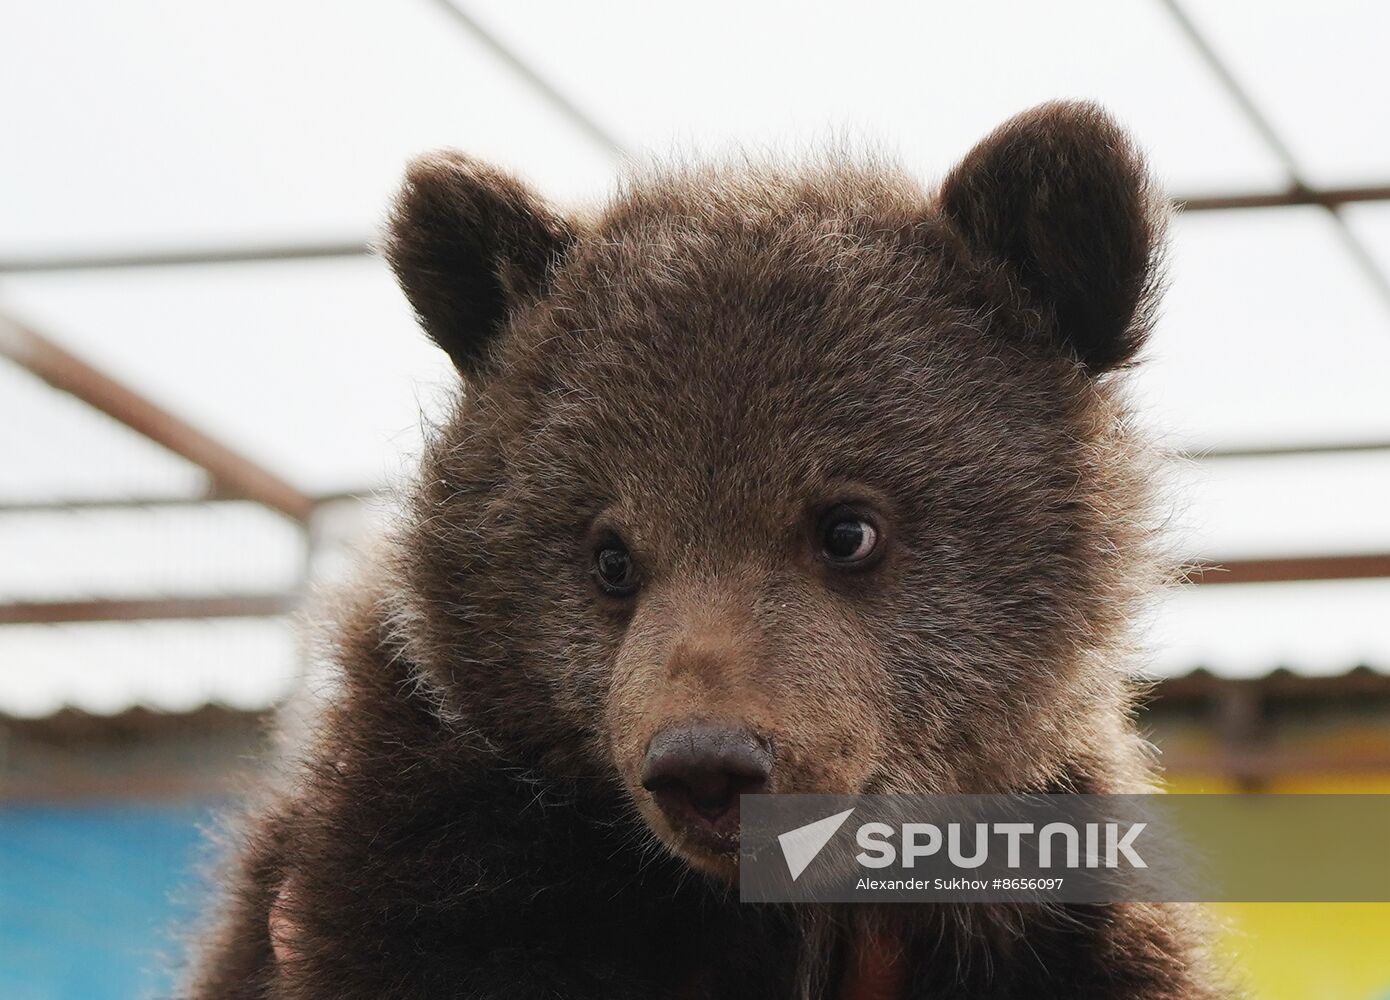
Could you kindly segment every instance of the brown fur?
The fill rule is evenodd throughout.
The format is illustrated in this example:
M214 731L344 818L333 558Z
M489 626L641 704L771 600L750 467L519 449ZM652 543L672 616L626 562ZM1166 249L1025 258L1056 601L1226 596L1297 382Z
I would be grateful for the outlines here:
M775 747L774 792L1132 791L1147 788L1148 761L1129 719L1125 626L1148 578L1145 477L1114 373L1141 348L1150 310L1161 221L1133 148L1101 112L1086 105L1048 105L1013 120L974 150L934 195L892 170L833 163L800 171L699 169L636 181L594 219L563 219L515 182L457 153L413 165L384 249L428 332L456 361L468 389L429 445L404 526L339 631L344 686L294 787L251 826L221 925L209 938L189 997L814 996L833 994L859 926L889 927L908 952L911 997L1211 997L1189 927L1175 908L1140 905L1033 909L916 906L886 913L742 906L728 894L733 861L684 839L636 778L645 746L665 724L717 719L749 727ZM868 513L884 534L883 560L862 573L836 571L816 554L821 513L840 503ZM619 536L635 556L641 588L627 598L600 594L591 573L596 540Z

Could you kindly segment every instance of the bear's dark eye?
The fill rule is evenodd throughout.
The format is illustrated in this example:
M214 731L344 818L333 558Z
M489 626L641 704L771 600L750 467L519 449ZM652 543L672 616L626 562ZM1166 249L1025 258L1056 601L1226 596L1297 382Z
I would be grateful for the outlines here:
M875 555L878 549L879 533L871 523L853 512L840 511L831 513L823 522L821 537L822 552L827 561L844 567L858 567L863 565Z
M620 541L611 539L603 542L595 549L594 572L600 585L607 593L617 596L629 595L635 590L637 585L635 569L631 553Z

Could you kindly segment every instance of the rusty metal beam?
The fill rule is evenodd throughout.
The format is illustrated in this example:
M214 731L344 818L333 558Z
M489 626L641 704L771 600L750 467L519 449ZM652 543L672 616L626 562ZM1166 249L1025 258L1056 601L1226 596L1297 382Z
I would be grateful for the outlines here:
M1328 442L1284 445L1268 445L1204 448L1182 453L1181 457L1192 461L1247 459L1259 459L1340 454L1353 454L1390 453L1390 441L1364 441L1360 442Z
M224 498L213 495L203 495L182 497L146 495L138 496L102 498L82 497L68 499L0 501L0 515L62 513L85 511L109 512L114 511L136 511L149 509L188 508L231 501L242 502L241 498Z
M44 336L5 317L0 317L0 355L6 356L56 388L74 396L207 471L217 493L257 501L301 523L306 522L314 506L313 500L292 484L150 400Z
M1390 185L1330 188L1318 189L1301 185L1296 185L1282 191L1221 194L1173 198L1174 207L1185 212L1215 211L1306 206L1316 206L1331 210L1349 204L1384 201L1390 200Z
M244 497L213 491L193 496L173 496L147 495L116 497L82 497L39 500L0 501L0 514L64 513L78 511L117 512L167 508L186 508L235 502L253 502ZM383 494L383 487L312 495L309 499L315 508L326 505L351 500L365 501Z
M1306 174L1289 144L1213 46L1186 11L1181 0L1158 0L1198 57L1280 162L1290 181L1290 193L1293 197L1314 195L1316 188L1308 182ZM1342 203L1308 202L1325 208L1344 249L1375 290L1385 308L1390 311L1390 279L1364 241L1348 223L1341 210Z
M619 157L625 155L624 147L614 134L598 123L592 114L581 108L568 96L453 0L436 0L436 5L473 39L497 59L597 147L612 156Z
M82 600L0 603L0 625L33 624L59 624L81 622L206 619L212 618L281 616L293 612L299 605L299 597L286 593L188 597Z
M15 273L93 270L268 262L365 256L371 252L367 240L306 243L231 245L219 247L198 247L106 254L46 255L13 257L0 260L0 273Z
M66 623L92 621L113 621L277 616L290 613L298 606L299 598L291 593L270 593L190 597L70 600L0 604L0 625ZM1390 577L1390 553L1237 560L1199 564L1188 570L1188 580L1200 584L1224 584L1359 579Z
M1363 579L1390 577L1390 553L1358 553L1352 554L1296 556L1199 562L1186 569L1185 574L1189 581L1204 585Z
M103 254L54 254L0 258L0 274L12 274L189 266L288 261L312 259L361 257L371 254L370 241L363 239L338 242L230 245ZM1298 186L1278 191L1222 193L1173 197L1172 203L1179 211L1190 212L1264 209L1304 206L1315 206L1333 210L1349 204L1390 201L1390 185L1371 185L1356 187L1315 188Z

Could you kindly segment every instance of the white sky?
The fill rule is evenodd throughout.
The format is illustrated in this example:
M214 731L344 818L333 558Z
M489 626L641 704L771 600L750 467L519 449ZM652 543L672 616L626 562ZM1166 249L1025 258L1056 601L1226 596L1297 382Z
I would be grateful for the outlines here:
M410 155L454 144L516 170L562 202L603 197L619 162L541 99L430 0L126 0L0 4L0 258L369 238ZM1279 161L1190 49L1156 0L810 3L462 2L472 14L639 158L747 147L797 150L830 140L893 152L927 180L938 176L979 137L1011 113L1055 96L1099 99L1136 133L1162 181L1179 195L1275 190L1288 183ZM418 333L382 265L370 258L0 277L1 306L313 493L378 486L402 475L449 370ZM1390 439L1390 307L1358 267L1326 215L1315 208L1193 214L1174 225L1170 296L1135 391L1159 440L1176 448ZM1371 1L1189 3L1195 20L1283 134L1307 178L1319 184L1390 184L1388 5ZM299 558L273 517L237 510L0 518L0 599L273 588L295 574ZM1190 554L1229 556L1390 549L1390 456L1360 456L1209 463L1181 469L1169 494L1173 528ZM201 473L0 361L0 501L198 493ZM1176 671L1197 662L1268 663L1286 646L1317 670L1362 660L1390 664L1386 585L1304 585L1280 592L1279 620L1298 634L1278 649L1267 625L1274 590L1212 587L1173 600L1156 659ZM162 648L162 625L0 630L0 710L60 702L92 672L71 668L71 649ZM1346 215L1384 271L1390 272L1390 205L1351 207ZM191 622L141 676L176 675L200 624ZM159 684L130 682L126 701L159 700ZM112 653L101 682L120 692L121 659ZM289 643L287 631L266 625L250 643Z

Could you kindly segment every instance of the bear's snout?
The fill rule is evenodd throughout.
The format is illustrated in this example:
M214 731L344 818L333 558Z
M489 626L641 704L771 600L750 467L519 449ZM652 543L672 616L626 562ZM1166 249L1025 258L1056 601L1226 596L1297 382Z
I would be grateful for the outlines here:
M731 848L739 833L739 795L770 791L774 761L770 745L746 727L708 722L694 723L669 726L658 732L650 742L643 761L640 779L672 825L697 841L722 851Z

